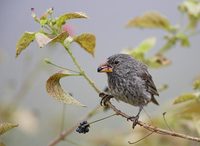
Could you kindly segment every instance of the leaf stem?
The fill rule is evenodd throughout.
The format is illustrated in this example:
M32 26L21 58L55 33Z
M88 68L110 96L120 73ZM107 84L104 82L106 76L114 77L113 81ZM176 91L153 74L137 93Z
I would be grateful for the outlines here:
M116 115L118 114L116 113L113 114L100 119L93 121L87 124L89 124L90 125L103 120L107 119Z
M93 89L94 87L94 90L98 93L100 93L101 92L94 83L88 76L85 72L81 67L79 63L78 63L71 50L63 43L62 44L64 47L66 51L67 51L75 65L78 69L79 70L81 75L86 79L91 86Z
M43 61L45 61L45 63L52 65L58 68L70 71L76 73L80 74L80 72L72 70L73 69L69 69L58 65L52 62L47 58Z

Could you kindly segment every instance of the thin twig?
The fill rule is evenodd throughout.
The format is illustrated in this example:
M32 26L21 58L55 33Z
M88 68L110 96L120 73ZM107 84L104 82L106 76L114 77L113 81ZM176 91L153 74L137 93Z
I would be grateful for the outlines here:
M163 118L165 123L167 127L170 131L173 131L170 127L166 120L165 116L167 112L164 112L163 114Z
M136 141L132 142L128 141L129 144L135 144L139 142L152 135L154 132L152 132L146 135L140 139Z

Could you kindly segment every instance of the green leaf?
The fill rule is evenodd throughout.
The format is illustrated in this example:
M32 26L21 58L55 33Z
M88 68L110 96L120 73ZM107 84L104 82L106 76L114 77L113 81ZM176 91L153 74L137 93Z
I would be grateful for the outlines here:
M93 55L94 56L96 41L96 39L94 35L93 34L85 33L83 34L82 34L78 36L74 37L74 41L76 42L89 53Z
M128 54L132 56L137 59L143 60L145 55L145 53L147 53L150 49L154 47L156 42L156 38L155 37L151 37L146 39L138 45L139 46L133 49L124 49L122 52L126 54Z
M150 61L149 63L150 60L147 58L145 56L148 51L155 46L156 40L156 38L155 37L151 37L149 38L148 38L141 42L136 48L132 49L125 49L121 52L127 54L128 54L135 58L136 58L136 59L141 61L147 65L149 65Z
M186 93L177 97L176 98L173 103L173 104L177 104L192 100L197 99L198 99L200 94L198 93Z
M41 48L47 45L47 44L52 40L44 34L40 32L39 32L35 34L35 38L40 48Z
M56 73L50 77L47 81L46 85L46 89L48 94L53 97L57 100L62 102L66 104L71 104L81 106L86 106L82 104L78 101L79 100L74 99L69 93L64 91L61 86L60 83L60 79L64 77L70 76L69 72L65 71L61 71L57 73Z
M18 127L18 124L6 123L0 123L0 135L1 135L10 130L16 127Z
M159 28L167 30L170 30L171 25L170 24L167 18L161 15L160 13L156 12L148 12L141 16L138 16L132 19L128 22L127 27L132 27L149 28Z
M200 80L195 80L193 84L193 89L198 90L200 90Z
M177 33L176 36L178 40L179 38L181 45L181 46L185 47L189 47L190 45L189 39L188 36L183 33Z
M16 48L16 57L25 49L27 48L32 41L34 41L35 37L35 33L33 32L25 32L21 37L17 43Z
M137 47L133 49L126 49L122 50L122 53L128 54L137 59L138 60L139 60L148 66L152 68L158 68L162 67L167 66L172 63L171 62L171 61L164 56L163 54L159 53L158 53L152 57L148 58L145 56L148 51L150 51L151 48L153 48L156 42L156 38L154 37L150 37L152 38L149 38L145 40Z
M48 20L47 18L42 18L44 19L40 19L40 25L43 26L46 24L47 24Z
M189 0L185 1L181 4L179 6L179 10L182 12L187 12L188 14L189 15L190 15L197 18L200 16L200 2L195 0Z
M144 40L138 47L134 49L134 52L143 53L147 53L150 49L154 47L156 43L156 38L155 37L151 37L149 38Z
M193 29L195 29L196 28L198 23L200 19L200 1L196 0L188 0L186 1L185 1L181 4L179 6L179 10L182 12L187 14L189 19L189 21L188 28Z
M86 18L87 18L87 15L81 12L74 12L72 13L67 13L58 17L56 21L56 24L58 28L61 28L62 24L63 26L67 20L71 19Z

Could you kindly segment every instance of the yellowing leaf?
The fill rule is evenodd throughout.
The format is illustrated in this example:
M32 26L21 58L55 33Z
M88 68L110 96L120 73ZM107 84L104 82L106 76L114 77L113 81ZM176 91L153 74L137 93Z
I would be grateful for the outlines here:
M61 33L52 39L49 43L63 42L69 35L68 32L65 31Z
M18 127L18 125L17 124L7 123L0 123L0 135L4 134L4 133L13 128Z
M47 45L47 44L52 40L45 35L45 34L39 32L35 34L35 38L40 48L41 48Z
M86 106L82 104L78 101L79 100L74 99L69 93L64 91L61 86L59 82L61 78L68 76L70 76L70 74L66 71L63 71L56 73L50 77L47 81L46 85L46 89L48 94L53 97L57 100L67 104L79 105L80 106Z
M135 49L133 50L136 52L146 53L147 52L152 48L154 47L156 42L156 38L155 37L151 37L147 39L146 39Z
M155 37L152 37L148 38L142 41L136 48L129 50L124 50L123 52L128 54L132 54L134 52L143 53L143 54L148 52L150 49L154 47L156 42L156 38Z
M161 15L160 13L156 12L148 12L141 16L138 16L134 18L128 22L127 27L133 27L150 28L161 28L167 30L171 29L170 28L170 24L167 18Z
M173 103L174 104L182 103L187 101L196 99L200 96L196 93L186 93L182 95L178 97L177 96Z
M76 42L89 53L93 55L94 55L95 50L96 40L95 36L93 34L85 33L83 34L82 34L78 36L74 37L74 41Z
M64 25L66 20L72 19L83 18L87 18L87 15L81 12L76 12L72 13L67 13L58 17L57 21L56 19L56 24L59 29L62 25Z
M22 36L17 43L16 48L16 57L25 49L29 46L29 45L35 38L35 33L33 32L25 32Z

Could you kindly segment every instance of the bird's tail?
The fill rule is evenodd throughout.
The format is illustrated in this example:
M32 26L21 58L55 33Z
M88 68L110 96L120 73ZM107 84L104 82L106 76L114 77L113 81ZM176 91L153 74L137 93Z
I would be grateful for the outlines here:
M154 104L159 105L158 101L156 100L154 96L153 97L152 95L151 100Z

